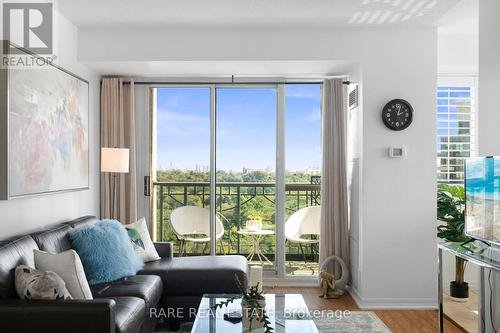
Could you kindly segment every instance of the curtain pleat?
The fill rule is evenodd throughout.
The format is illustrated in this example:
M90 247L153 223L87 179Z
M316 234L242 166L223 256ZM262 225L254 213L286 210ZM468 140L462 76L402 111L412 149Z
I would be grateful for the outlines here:
M135 153L135 122L134 99L134 84L132 80L125 80L121 78L107 77L102 79L101 90L101 147L122 148L126 148L130 149L130 158L129 173L116 173L116 180L111 173L101 173L101 218L112 219L116 219L125 224L131 223L136 221L136 190L135 186L136 182ZM114 203L111 202L113 184L113 180L115 187ZM111 212L113 203L115 208L113 213ZM124 84L124 82L130 82L130 84Z
M322 128L322 165L321 210L320 257L320 264L328 257L334 255L343 259L349 267L349 230L348 207L347 166L347 123L346 90L341 79L324 80L323 89ZM340 273L340 266L331 264L326 268L338 277Z

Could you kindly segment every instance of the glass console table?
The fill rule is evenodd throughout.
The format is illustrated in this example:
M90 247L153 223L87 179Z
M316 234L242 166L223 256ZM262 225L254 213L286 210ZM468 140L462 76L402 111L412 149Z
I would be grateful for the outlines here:
M490 247L480 241L476 241L463 245L462 243L438 241L438 290L439 312L439 331L440 333L444 332L443 294L442 273L442 250L447 251L454 255L464 259L479 266L480 276L479 326L479 332L485 332L484 323L486 322L485 313L485 269L500 271L500 249L493 246Z

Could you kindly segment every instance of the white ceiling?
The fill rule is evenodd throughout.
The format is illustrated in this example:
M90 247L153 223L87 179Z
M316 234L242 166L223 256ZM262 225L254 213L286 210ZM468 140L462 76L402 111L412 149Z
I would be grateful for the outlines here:
M458 0L140 0L60 0L57 4L59 11L78 27L120 27L125 26L160 27L276 27L347 26L431 26L448 10L456 4Z

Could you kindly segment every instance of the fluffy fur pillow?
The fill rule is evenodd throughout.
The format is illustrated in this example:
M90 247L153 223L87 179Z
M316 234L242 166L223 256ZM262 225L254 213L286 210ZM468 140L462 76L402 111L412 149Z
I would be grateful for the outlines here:
M95 224L81 228L73 229L70 233L71 244L78 254L83 265L87 279L90 285L114 281L123 277L134 275L143 266L143 262L135 253L126 230L117 220L103 220Z
M55 273L51 271L42 271L23 265L21 265L15 268L15 285L17 293L20 299L36 300L72 299L72 298L69 292L66 288L64 280Z

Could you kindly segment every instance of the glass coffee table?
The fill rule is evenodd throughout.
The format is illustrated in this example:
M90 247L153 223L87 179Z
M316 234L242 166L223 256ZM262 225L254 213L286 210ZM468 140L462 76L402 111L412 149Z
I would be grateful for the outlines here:
M275 333L318 333L316 326L310 316L309 311L301 294L266 294L266 313L269 317ZM201 300L197 316L192 329L191 333L231 333L248 332L243 330L242 323L232 323L224 319L224 314L237 311L241 312L241 300L237 299L233 303L218 309L215 311L211 310L214 305L231 297L233 295L222 295L206 294ZM256 333L263 332L263 328L251 331Z

